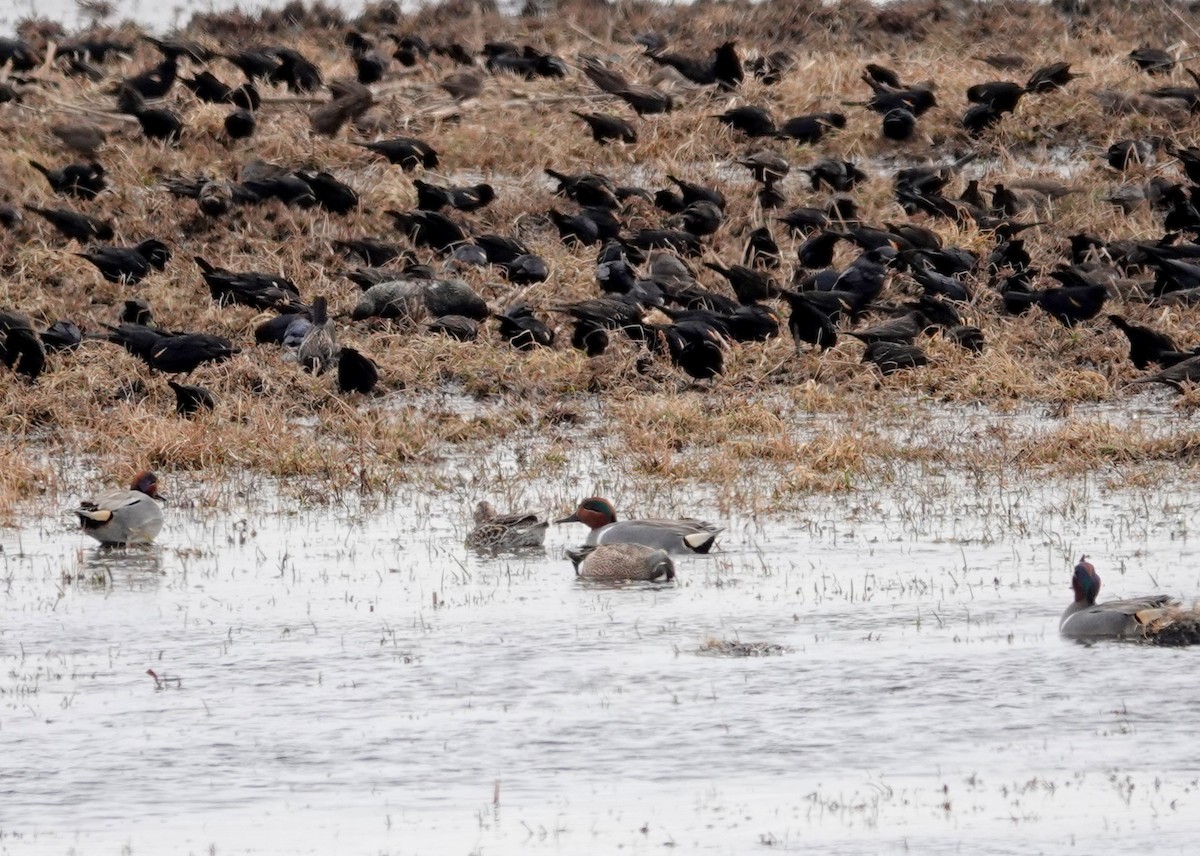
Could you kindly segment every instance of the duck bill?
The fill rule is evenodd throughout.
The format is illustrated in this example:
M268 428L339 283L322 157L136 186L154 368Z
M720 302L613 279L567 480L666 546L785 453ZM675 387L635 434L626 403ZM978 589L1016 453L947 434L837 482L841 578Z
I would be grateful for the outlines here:
M560 519L554 521L555 525L573 522L580 522L577 511L567 516Z

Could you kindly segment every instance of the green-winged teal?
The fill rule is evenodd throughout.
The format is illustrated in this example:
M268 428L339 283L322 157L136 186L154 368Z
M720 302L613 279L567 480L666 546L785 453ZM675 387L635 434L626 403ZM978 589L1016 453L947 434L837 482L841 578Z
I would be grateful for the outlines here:
M157 476L150 472L142 472L134 480L129 490L114 490L104 493L93 500L83 502L75 512L79 517L83 531L105 545L141 544L153 541L163 525L163 514L159 505L158 482Z
M467 535L466 546L471 549L482 550L499 550L542 547L549 523L532 514L499 515L489 501L478 502L474 514L475 528Z
M654 519L618 521L612 504L604 498L592 497L582 501L572 514L560 519L555 523L582 522L591 529L585 543L591 545L622 543L640 544L664 550L670 553L708 553L722 528L696 519L686 518L675 520Z
M1064 610L1060 622L1060 632L1063 636L1076 639L1143 639L1151 637L1171 622L1171 618L1179 614L1178 602L1167 595L1155 595L1123 600L1118 600L1097 604L1096 599L1100 591L1101 581L1092 564L1083 555L1075 568L1072 583L1076 600Z
M590 545L566 552L575 567L577 577L585 579L617 581L622 580L669 581L675 579L675 568L666 550L635 543L615 543L602 545Z

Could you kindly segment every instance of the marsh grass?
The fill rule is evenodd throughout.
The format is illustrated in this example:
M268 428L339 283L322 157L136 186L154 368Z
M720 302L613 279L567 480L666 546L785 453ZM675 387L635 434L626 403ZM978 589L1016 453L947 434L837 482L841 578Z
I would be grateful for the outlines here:
M1075 191L1029 214L1050 224L1025 234L1036 265L1047 268L1062 257L1065 236L1085 230L1106 238L1158 238L1158 220L1144 207L1125 216L1104 200L1119 183L1179 172L1165 155L1121 177L1103 163L1103 149L1119 137L1163 135L1188 145L1200 139L1191 120L1171 113L1106 112L1092 91L1140 92L1151 85L1123 59L1128 50L1180 25L1162 4L1139 5L1137 16L1104 5L1077 17L1047 5L961 5L933 0L878 7L855 0L836 5L774 1L751 6L565 3L549 16L516 18L445 3L396 20L387 6L372 7L353 25L382 42L385 31L419 31L429 40L512 40L555 50L575 67L564 81L486 75L482 97L455 105L436 83L457 68L442 58L392 73L377 89L368 130L314 137L306 113L326 96L296 97L267 86L258 135L250 143L228 143L220 126L225 112L177 88L168 99L188 124L182 145L173 149L143 140L125 118L112 114L104 84L55 77L56 87L25 87L23 103L0 106L8 146L0 154L8 201L70 205L114 221L119 244L159 235L173 245L172 263L137 287L108 284L71 252L81 250L34 217L0 234L0 307L28 312L39 326L67 317L96 334L132 296L148 299L161 326L226 334L242 348L228 364L201 367L188 381L208 386L219 401L214 412L181 420L164 379L110 343L89 340L72 355L50 355L49 369L34 386L0 370L0 424L12 441L0 449L0 513L9 514L22 497L78 488L77 461L119 482L140 466L220 478L241 472L294 481L306 499L385 491L466 455L489 455L499 444L540 446L524 476L559 476L572 444L590 444L620 477L728 485L734 496L782 503L800 493L853 490L899 477L903 465L942 466L978 473L1013 465L1028 473L1193 464L1196 437L1170 414L1195 409L1195 390L1173 400L1135 386L1123 337L1101 319L1069 331L1037 311L1021 318L1002 316L984 275L974 279L965 321L983 327L988 348L975 356L942 339L923 337L931 365L885 378L860 362L862 347L847 336L829 353L798 352L788 337L730 348L725 376L698 385L618 335L607 354L592 360L569 349L565 316L549 313L560 343L552 350L515 352L487 325L480 343L460 343L433 336L420 325L339 319L338 340L378 362L383 384L377 396L339 395L330 376L310 377L274 348L251 345L261 313L214 305L190 257L197 254L228 268L278 271L297 281L305 299L325 294L337 314L349 312L358 290L338 273L354 265L331 251L329 240L371 235L403 243L381 211L415 204L411 179L492 181L499 191L495 204L464 219L477 231L516 235L548 261L550 280L528 287L511 286L489 269L461 273L497 311L520 299L540 309L595 295L593 250L563 247L544 213L552 206L571 211L541 169L596 170L655 190L669 174L721 185L729 198L728 221L694 265L705 286L726 287L697 262L739 259L748 229L768 222L736 157L764 147L786 155L795 168L782 185L790 205L826 205L830 194L810 190L799 168L825 156L859 160L874 177L853 194L870 223L904 220L890 193L894 168L978 153L947 193L974 176L984 185L1052 177ZM858 75L869 60L892 65L905 80L935 79L940 106L920 121L918 139L898 146L879 139L878 116L847 106L848 127L813 147L741 138L709 117L735 104L768 104L777 119L867 98ZM252 158L327 169L359 190L362 205L344 218L267 203L212 221L158 187L163 174L231 176ZM702 50L733 36L748 57L786 44L797 64L775 88L751 78L732 96L660 75L628 37L651 29L669 32L675 45ZM1029 68L1061 58L1088 76L1061 92L1025 97L1016 113L976 142L958 128L967 85L1029 72L999 73L970 57L1028 46ZM283 39L317 60L329 80L354 73L340 36L350 25L334 10L293 6L283 14L198 16L189 34L202 40ZM577 72L582 53L613 60L634 80L665 79L685 106L670 114L635 121L641 140L632 146L597 147L569 108L627 113ZM101 154L113 187L91 203L55 199L28 161L67 163L47 129L80 117L107 126L111 139ZM913 413L1022 413L1040 427L1015 451L1006 437L964 442ZM350 142L398 134L421 135L441 152L441 168L408 176ZM1117 300L1114 309L1195 345L1196 310ZM1145 431L1086 408L1146 406L1164 414L1164 430ZM944 240L986 255L993 240L972 226L925 220ZM664 217L644 201L633 200L624 215L630 229L658 225ZM150 46L140 42L133 57L111 66L111 75L125 76L158 61ZM773 223L785 259L780 281L791 281L797 241ZM885 299L915 296L905 277L892 277ZM1030 416L1068 412L1085 407L1083 420ZM234 83L240 76L219 60L216 73Z

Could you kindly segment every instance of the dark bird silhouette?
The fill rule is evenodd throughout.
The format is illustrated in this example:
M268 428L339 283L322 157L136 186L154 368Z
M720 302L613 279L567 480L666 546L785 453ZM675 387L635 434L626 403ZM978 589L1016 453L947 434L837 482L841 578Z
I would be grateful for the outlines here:
M547 213L559 232L560 238L564 244L589 246L601 243L597 224L591 218L580 215L567 215L553 208Z
M195 333L164 335L151 347L148 354L144 359L151 368L166 373L180 373L189 374L202 364L209 362L223 362L238 352L227 338L209 334Z
M835 346L837 342L837 332L833 319L814 299L817 293L789 291L781 292L791 309L788 321L788 328L798 351L803 343L816 345L821 350L826 350Z
M171 257L170 249L161 241L154 239L148 239L133 247L99 246L82 253L74 254L87 260L95 266L107 281L116 283L125 282L136 284L149 275L152 269L163 270Z
M519 350L531 350L537 347L552 347L555 333L542 321L535 316L530 308L523 304L517 304L510 307L503 313L496 316L501 336Z
M963 325L959 324L943 329L943 336L966 350L976 354L982 353L987 345L983 332L977 326Z
M428 328L431 332L443 334L459 341L474 341L478 338L479 330L479 324L476 320L460 315L444 315L436 318L428 324Z
M303 307L300 301L298 288L292 281L282 276L257 271L234 272L222 267L215 267L199 256L193 258L201 270L203 278L209 287L212 298L220 305L239 304L262 310L274 310L283 313L300 311Z
M117 111L136 117L144 135L148 138L173 143L178 142L183 132L183 123L177 114L166 108L152 108L147 105L143 96L135 89L124 87L118 92Z
M736 42L728 41L718 47L714 52L713 65L713 75L720 89L730 91L739 87L744 79L744 70L739 56L736 49Z
M928 320L918 308L902 316L890 319L869 327L849 332L850 335L867 344L884 341L911 344L915 338L926 330L930 325Z
M789 51L781 49L752 59L747 65L753 75L760 80L763 84L768 86L778 84L782 79L784 74L794 66L795 58Z
M845 128L846 118L844 114L837 112L825 112L791 117L780 124L776 133L778 137L793 140L800 143L815 144L825 137L830 130Z
M913 344L890 341L875 341L866 346L863 356L863 362L870 362L876 365L882 374L886 376L898 371L926 365L929 360L922 349Z
M701 236L711 235L719 229L725 220L723 211L715 204L705 200L690 203L675 219L678 225L692 235Z
M120 82L112 92L116 93L123 89L129 89L148 99L157 99L162 98L169 92L176 80L178 71L178 65L176 56L167 56L157 65Z
M738 159L737 163L750 171L754 180L769 186L783 180L790 171L790 164L786 159L774 152L767 150L752 153Z
M724 211L726 204L726 198L719 190L699 184L683 180L669 174L666 178L680 190L684 207L700 201L711 202Z
M749 105L729 109L721 114L714 114L713 118L751 138L773 136L777 134L775 123L768 110L762 107Z
M87 200L93 199L107 187L106 171L99 163L93 162L84 164L80 163L69 164L61 169L50 169L36 161L30 160L31 165L44 175L53 190L60 195L68 195Z
M1025 293L1017 290L1010 290L1004 293L1006 307L1019 308L1023 305L1037 305L1065 326L1073 327L1098 315L1108 296L1107 288L1102 284L1067 286Z
M638 140L636 131L630 123L616 116L603 113L584 113L576 111L571 111L573 115L586 122L590 129L595 142L604 145L614 140L630 144L635 144Z
M1132 50L1128 55L1130 60L1136 67L1150 75L1167 75L1174 69L1175 60L1166 50L1144 46Z
M488 233L476 237L474 241L485 253L490 264L503 265L510 263L518 257L531 254L530 249L520 241L510 237Z
M270 82L283 84L293 93L306 93L315 91L323 85L323 79L320 70L313 62L295 49L282 47L274 50L278 63L266 76Z
M1130 359L1138 369L1146 369L1151 363L1163 363L1163 354L1178 352L1177 347L1170 337L1149 327L1129 322L1120 315L1111 314L1107 316L1110 322L1124 333L1128 339L1130 348Z
M6 367L27 378L31 383L36 381L44 369L46 360L46 350L42 341L33 330L25 327L12 327L4 334L0 354Z
M545 281L549 275L548 268L544 260L540 256L533 254L522 254L501 265L506 279L515 284L526 285Z
M179 82L194 94L198 99L207 103L227 103L231 92L232 88L209 71L205 70L191 79L186 77L179 78Z
M1030 93L1043 93L1053 91L1064 87L1073 80L1085 76L1070 72L1070 63L1064 62L1056 62L1037 69L1031 75L1026 84L1026 90Z
M471 212L484 208L495 199L495 192L490 184L484 183L461 187L444 187L433 185L418 179L413 181L413 185L417 192L417 209L429 211L438 211L448 206L464 212Z
M675 99L671 94L665 93L651 86L636 84L630 84L612 93L617 97L624 101L640 116L659 114L673 111L677 105Z
M420 166L429 169L436 168L439 164L439 156L436 150L427 143L419 139L407 137L400 137L391 139L365 143L354 143L384 157L392 164L401 166L404 171L409 172Z
M749 304L780 295L780 289L772 278L757 270L741 265L726 267L720 264L706 262L705 267L715 271L727 280L742 304Z
M404 264L416 264L417 260L410 250L398 244L370 238L346 240L332 240L331 245L334 250L349 256L358 256L367 266L380 267L400 259Z
M808 207L800 207L787 212L782 216L775 219L787 227L790 233L795 236L806 236L824 229L830 225L830 218L826 212L820 209Z
M1134 379L1131 383L1161 383L1180 390L1185 385L1193 385L1200 382L1200 355L1189 357L1150 375Z
M1028 91L1024 85L1010 81L991 81L971 86L967 91L967 98L969 102L990 106L996 113L1002 114L1013 112L1024 94Z
M724 344L720 334L712 325L696 320L685 320L656 328L665 340L672 363L696 380L708 380L716 377L724 372Z
M818 162L810 167L803 167L799 170L809 175L813 191L825 186L836 192L842 193L850 191L861 182L866 180L870 177L850 161L843 161L829 159Z
M114 235L111 223L67 208L49 209L27 204L23 208L44 218L64 237L84 243L94 240L110 241Z
M215 406L215 401L210 391L201 386L182 384L172 380L168 380L168 386L174 391L176 398L176 413L181 416L192 416L203 410L213 410Z
M464 228L440 212L417 210L401 212L390 209L384 212L395 220L396 228L403 232L414 244L431 248L439 252L450 252L456 245L467 242L468 237Z
M776 269L780 267L782 260L782 255L779 247L767 226L762 226L749 233L743 256L743 264L752 267L762 267L770 269Z
M249 139L257 130L257 121L254 114L248 110L239 108L228 114L224 119L223 126L227 135L234 140Z
M621 203L617 195L617 185L609 178L601 174L588 172L573 174L564 173L547 168L544 173L558 182L556 194L566 197L585 207L607 208L614 210L620 209Z
M58 320L51 325L40 335L47 352L68 351L77 348L82 342L83 336L79 327L71 321L65 320Z
M358 392L365 395L371 393L378 382L379 376L378 368L374 362L355 349L344 346L338 353L337 382L339 390L344 393L353 392Z

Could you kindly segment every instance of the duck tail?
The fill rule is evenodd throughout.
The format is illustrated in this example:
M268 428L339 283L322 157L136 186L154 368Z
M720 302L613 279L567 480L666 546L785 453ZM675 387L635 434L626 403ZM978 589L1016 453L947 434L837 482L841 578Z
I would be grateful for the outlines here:
M702 531L688 534L683 537L683 542L688 548L694 552L702 554L707 554L711 549L717 537L717 532Z

